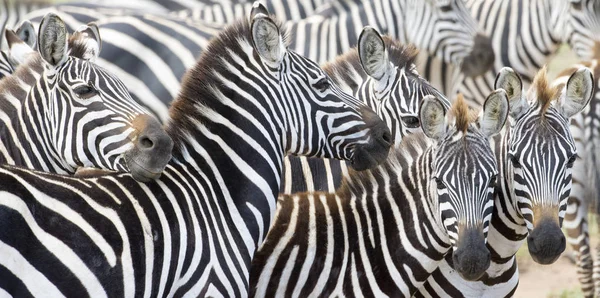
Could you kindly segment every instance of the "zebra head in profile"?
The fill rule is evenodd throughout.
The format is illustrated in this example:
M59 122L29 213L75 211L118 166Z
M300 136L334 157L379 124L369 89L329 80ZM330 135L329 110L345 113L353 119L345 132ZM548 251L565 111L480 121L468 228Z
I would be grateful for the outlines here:
M38 51L29 56L32 42L16 42L20 34L7 30L12 62L20 65L14 74L4 79L0 93L5 135L0 136L3 144L2 156L3 162L56 173L74 173L79 167L93 167L117 171L129 171L137 180L148 181L158 177L171 157L172 141L156 119L149 116L131 97L123 83L116 77L93 63L102 47L97 25L91 24L82 27L69 37L64 23L56 14L47 14L42 21L37 39ZM9 98L19 99L14 101Z
M405 0L407 4L403 17L407 18L403 32L407 40L416 45L418 49L423 49L443 60L454 65L461 65L460 69L465 76L472 77L481 75L490 69L494 62L494 51L492 47L491 40L480 32L477 24L471 15L463 0Z
M455 270L466 280L477 280L490 265L490 253L486 247L487 232L493 208L493 194L498 173L496 159L489 144L489 138L499 132L503 127L508 115L508 102L506 94L503 90L496 90L486 100L479 121L475 123L476 115L470 112L467 105L460 94L453 107L449 117L444 117L443 110L445 109L440 102L436 103L439 107L433 109L428 106L431 100L423 101L420 117L424 133L437 142L431 162L432 176L439 203L441 221L448 233L453 249L452 258ZM425 98L430 99L434 97L430 95Z
M522 94L522 83L519 75L509 68L503 68L497 76L495 85L506 90L510 100L510 117L513 123L502 141L507 149L497 151L506 153L499 156L508 174L508 185L513 185L506 191L513 198L511 202L519 213L529 232L527 239L529 252L536 262L544 264L553 263L565 249L565 238L561 230L562 223L566 210L572 182L572 167L577 158L576 145L569 127L569 119L583 110L592 99L594 87L594 77L588 68L581 68L570 76L566 84L551 87L546 76L545 68L538 72L526 96Z
M599 50L596 45L600 38L598 35L600 31L600 2L596 0L569 0L570 5L566 28L567 28L567 41L577 56L586 61L597 58L595 52Z

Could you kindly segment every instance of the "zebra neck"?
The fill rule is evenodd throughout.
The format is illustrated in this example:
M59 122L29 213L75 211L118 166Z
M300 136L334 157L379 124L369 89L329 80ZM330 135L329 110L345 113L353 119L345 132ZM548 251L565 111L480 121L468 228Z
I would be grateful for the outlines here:
M73 168L60 162L56 151L51 149L51 140L44 139L41 134L35 133L47 129L47 115L41 111L46 111L45 102L40 96L47 96L39 90L48 90L41 86L41 76L44 70L40 55L32 55L23 65L19 66L12 76L4 78L0 84L0 116L2 124L0 138L0 160L12 165L23 166L44 171L63 174L74 173Z

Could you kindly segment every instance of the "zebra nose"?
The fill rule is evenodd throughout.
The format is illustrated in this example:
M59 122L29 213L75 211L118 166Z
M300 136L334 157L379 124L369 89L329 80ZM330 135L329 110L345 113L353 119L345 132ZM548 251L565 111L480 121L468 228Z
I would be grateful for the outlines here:
M354 150L354 154L350 162L350 166L354 169L359 171L374 168L386 159L390 148L392 144L392 139L390 131L386 124L376 113L369 109L366 108L362 110L362 117L365 122L365 126L369 128L369 141L363 144L358 145Z
M494 50L491 41L491 39L486 36L481 34L477 34L474 39L474 44L473 49L469 55L470 56L465 57L462 64L461 71L468 77L474 77L479 76L483 74L492 68L495 59Z
M160 123L153 117L146 115L138 115L134 121L133 126L139 132L133 147L130 151L126 153L126 157L127 165L133 177L140 182L147 182L158 178L171 158L172 149L174 144L171 138L165 131Z
M462 277L466 280L472 281L477 280L482 276L489 267L491 263L491 255L485 244L485 239L482 230L479 228L467 228L459 234L458 246L453 253L452 258L452 262L455 269L459 274Z
M562 231L556 222L551 219L542 219L537 226L530 233L527 238L528 249L533 260L541 264L549 264L554 263L566 248L566 240Z

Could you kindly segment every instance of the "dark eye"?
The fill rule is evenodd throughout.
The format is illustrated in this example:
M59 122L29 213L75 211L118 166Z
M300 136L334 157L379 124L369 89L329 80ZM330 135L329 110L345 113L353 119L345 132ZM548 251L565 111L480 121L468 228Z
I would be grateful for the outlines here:
M509 157L514 166L520 166L519 160L515 155L511 154L509 154Z
M97 90L93 87L88 85L84 85L77 87L72 91L81 99L88 99L96 95L97 94Z
M313 87L323 92L327 90L330 86L330 83L328 79L327 78L323 78L313 85Z
M437 187L438 189L442 189L446 188L446 187L442 180L438 178L435 178L435 183L436 181Z
M581 10L582 8L582 4L581 2L583 1L571 1L571 6L576 10Z
M406 117L401 117L403 123L409 128L416 128L420 126L420 122L418 117L412 116L404 116Z
M568 168L569 167L573 166L574 163L577 159L577 155L574 155L570 157L567 163Z
M452 10L452 6L450 5L442 5L444 6L440 6L440 10L443 12L448 12Z
M496 183L496 177L498 176L494 175L496 176L492 176L489 183L489 187L495 187Z

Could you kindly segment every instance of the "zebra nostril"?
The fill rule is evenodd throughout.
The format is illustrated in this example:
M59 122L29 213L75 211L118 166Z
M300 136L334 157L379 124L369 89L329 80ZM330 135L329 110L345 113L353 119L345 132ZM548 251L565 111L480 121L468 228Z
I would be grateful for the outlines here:
M142 149L152 149L154 145L154 143L150 138L146 136L141 136L138 142L139 147Z
M391 144L392 140L391 135L388 131L384 131L383 135L382 136L383 141L389 144Z

